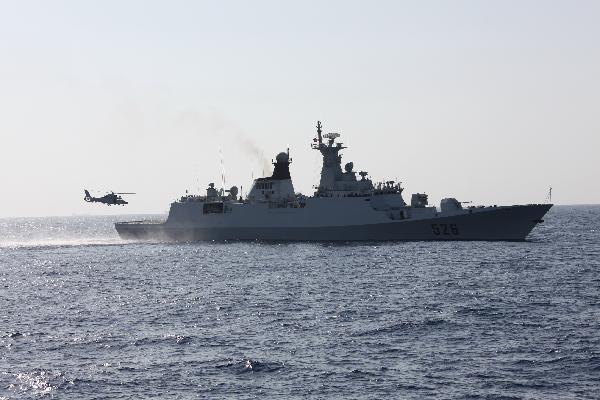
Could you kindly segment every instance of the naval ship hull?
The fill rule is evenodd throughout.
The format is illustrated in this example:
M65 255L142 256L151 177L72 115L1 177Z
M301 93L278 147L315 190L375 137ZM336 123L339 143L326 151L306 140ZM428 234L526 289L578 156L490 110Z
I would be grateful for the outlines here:
M550 204L535 204L497 207L488 207L482 210L477 209L457 215L437 216L430 218L395 220L384 222L342 225L336 226L242 226L238 225L202 226L187 224L181 221L158 223L139 221L115 223L115 227L121 238L126 239L186 242L199 241L250 240L277 241L523 241L535 226L542 221L543 217L553 205Z

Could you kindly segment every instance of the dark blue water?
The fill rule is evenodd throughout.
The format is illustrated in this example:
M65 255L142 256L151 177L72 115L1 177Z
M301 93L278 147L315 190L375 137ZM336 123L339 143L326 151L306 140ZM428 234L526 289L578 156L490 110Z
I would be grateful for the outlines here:
M0 219L0 398L102 399L107 398L391 398L440 398L529 399L600 398L600 206L555 207L525 243L517 243L364 243L360 244L294 243L269 244L243 243L154 244L121 242L112 230L113 217L25 219Z

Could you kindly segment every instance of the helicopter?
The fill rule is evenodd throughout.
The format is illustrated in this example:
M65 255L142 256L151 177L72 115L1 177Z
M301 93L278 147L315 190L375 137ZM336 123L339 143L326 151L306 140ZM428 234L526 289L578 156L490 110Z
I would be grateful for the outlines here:
M119 193L111 192L101 197L95 197L91 196L88 190L84 189L85 194L84 201L89 202L96 202L105 204L109 206L114 205L125 205L129 203L123 199L120 195L129 194L136 194L134 193L124 193L126 192Z

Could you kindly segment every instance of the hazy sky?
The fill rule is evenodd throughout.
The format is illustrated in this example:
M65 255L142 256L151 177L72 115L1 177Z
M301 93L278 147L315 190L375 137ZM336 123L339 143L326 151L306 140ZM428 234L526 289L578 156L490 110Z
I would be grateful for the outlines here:
M375 180L397 179L403 182L407 199L414 192L427 192L435 203L447 195L481 204L542 203L551 184L556 204L600 203L600 1L160 1L0 1L0 217L117 212L112 208L83 202L83 189L138 192L118 213L166 212L171 201L188 190L204 189L209 181L221 185L220 148L223 154L227 184L249 189L252 175L261 176L264 162L289 146L293 161L291 171L296 189L307 194L318 181L321 157L310 147L317 118L324 123L325 131L340 132L346 146L343 162L353 161L356 170L367 170Z

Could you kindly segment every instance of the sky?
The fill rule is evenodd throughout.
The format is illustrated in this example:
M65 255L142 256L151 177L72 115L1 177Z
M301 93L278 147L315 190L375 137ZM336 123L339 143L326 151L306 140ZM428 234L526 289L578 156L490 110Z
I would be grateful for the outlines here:
M325 132L339 132L344 146L343 163L353 161L356 170L368 171L373 180L401 180L407 201L411 193L426 192L434 205L446 196L481 204L543 203L551 185L555 204L600 204L600 1L217 1L63 1L0 0L0 217L167 212L170 202L188 191L204 191L210 181L221 187L223 169L226 187L236 185L246 192L254 178L270 173L270 160L289 147L292 159L291 172L296 190L310 195L319 178L321 156L310 148L317 119L323 122ZM117 208L83 202L84 187L100 196L105 191L132 192L129 206Z

